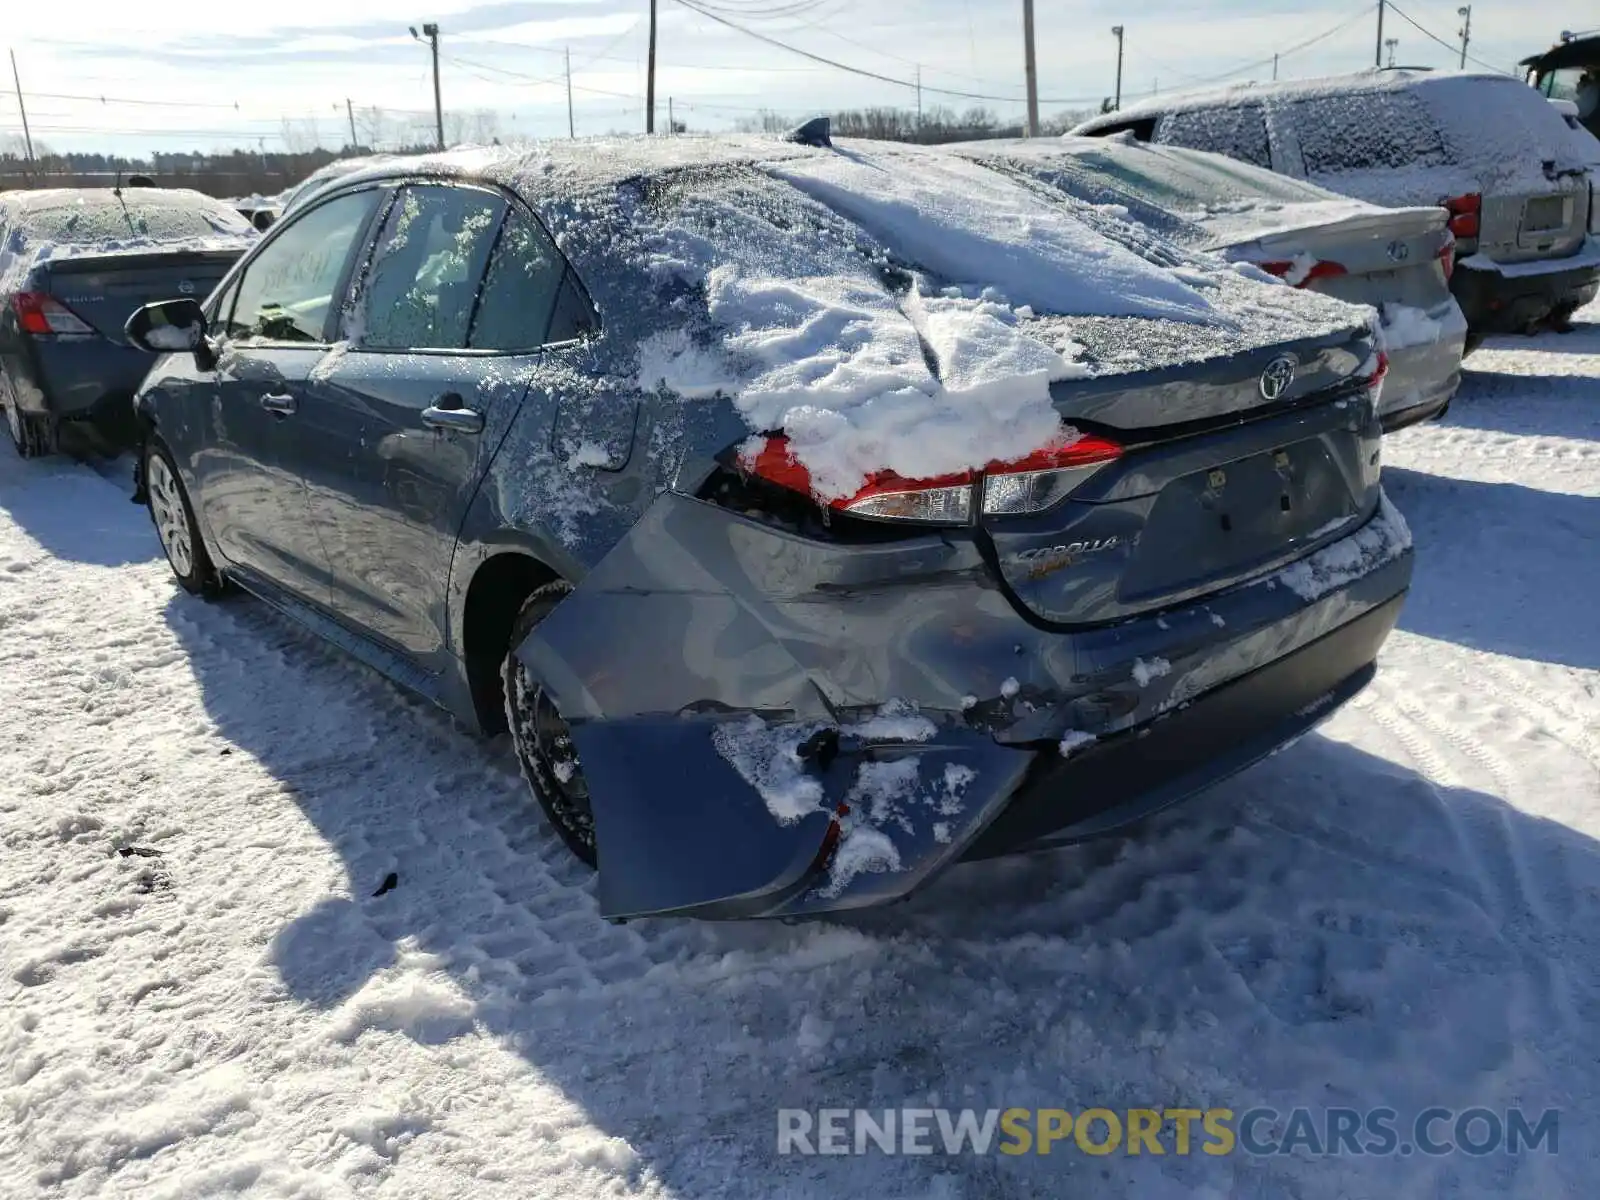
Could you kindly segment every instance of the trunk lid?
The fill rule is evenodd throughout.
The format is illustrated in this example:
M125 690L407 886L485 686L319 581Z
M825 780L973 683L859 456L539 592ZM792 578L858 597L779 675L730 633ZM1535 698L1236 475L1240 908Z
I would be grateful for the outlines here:
M84 254L46 260L35 272L40 288L65 305L106 339L125 346L124 325L133 312L147 303L187 296L203 302L245 250L242 246L237 249L142 251L135 253Z
M1077 488L1066 502L1040 515L980 518L992 552L992 564L1018 603L1036 619L1072 627L1112 622L1202 597L1297 559L1347 532L1374 509L1378 493L1380 429L1371 395L1359 374L1371 360L1371 339L1345 336L1274 345L1199 367L1175 367L1058 389L1056 405L1065 421L1122 442L1126 452ZM1265 399L1264 375L1284 358L1293 362L1293 380L1275 400Z

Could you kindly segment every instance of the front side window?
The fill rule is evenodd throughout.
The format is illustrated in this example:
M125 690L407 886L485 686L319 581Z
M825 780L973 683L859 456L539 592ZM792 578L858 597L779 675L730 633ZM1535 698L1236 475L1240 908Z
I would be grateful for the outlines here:
M375 249L364 287L347 322L352 339L367 349L465 349L479 288L505 207L503 200L493 193L472 188L445 186L406 187L390 210Z
M1215 152L1251 164L1270 169L1272 165L1269 137L1263 109L1258 103L1238 106L1173 113L1161 121L1159 140L1166 144Z
M338 197L308 211L292 221L245 266L230 313L225 306L219 313L225 334L234 338L317 344L325 342L327 318L348 261L378 201L379 193L371 189Z
M593 330L593 314L573 272L543 229L515 212L507 219L488 271L469 343L473 348L508 351L535 349L543 345L573 340Z

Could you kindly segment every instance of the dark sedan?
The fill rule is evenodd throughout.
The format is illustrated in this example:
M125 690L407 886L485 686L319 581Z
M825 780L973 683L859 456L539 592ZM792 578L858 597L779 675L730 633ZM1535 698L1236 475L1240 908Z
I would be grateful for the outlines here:
M0 193L0 399L13 445L25 458L52 452L64 422L88 422L114 437L130 432L131 398L149 365L148 357L126 341L123 328L132 312L151 300L180 294L203 300L255 238L251 225L225 204L190 190L131 187L124 189L54 189Z
M1126 825L1252 763L1308 729L1365 685L1410 583L1410 536L1379 488L1381 357L1365 309L1260 281L1046 188L927 150L693 138L558 144L519 153L466 152L383 164L343 178L285 216L204 305L175 300L135 314L129 336L163 356L135 402L145 430L141 487L178 582L202 596L240 585L487 735L507 730L551 826L598 877L605 915L777 916L865 905L902 897L948 863L1087 837Z

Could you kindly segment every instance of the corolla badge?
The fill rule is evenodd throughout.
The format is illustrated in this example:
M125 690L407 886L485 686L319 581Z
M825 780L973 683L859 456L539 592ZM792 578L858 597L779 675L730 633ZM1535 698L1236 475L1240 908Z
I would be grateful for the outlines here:
M1280 355L1268 363L1259 380L1259 389L1262 396L1269 401L1275 401L1282 397L1294 381L1297 362L1292 356Z

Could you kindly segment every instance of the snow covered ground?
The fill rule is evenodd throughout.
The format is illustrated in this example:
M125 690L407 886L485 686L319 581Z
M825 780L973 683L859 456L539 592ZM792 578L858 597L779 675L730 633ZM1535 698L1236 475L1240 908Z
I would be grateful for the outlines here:
M1572 335L1496 341L1477 355L1449 417L1391 439L1386 482L1418 541L1417 584L1374 686L1319 733L1128 838L1043 856L961 867L899 908L807 924L601 923L591 888L526 799L505 743L486 747L249 599L207 606L177 592L143 511L126 502L125 470L0 458L0 1103L0 1197L592 1197L1156 1197L1566 1196L1590 1193L1600 1140L1600 439L1600 305ZM1067 1144L1045 1157L778 1157L777 1108L1391 1107L1407 1114L1431 1106L1561 1109L1559 1154L1360 1157L1088 1157Z

